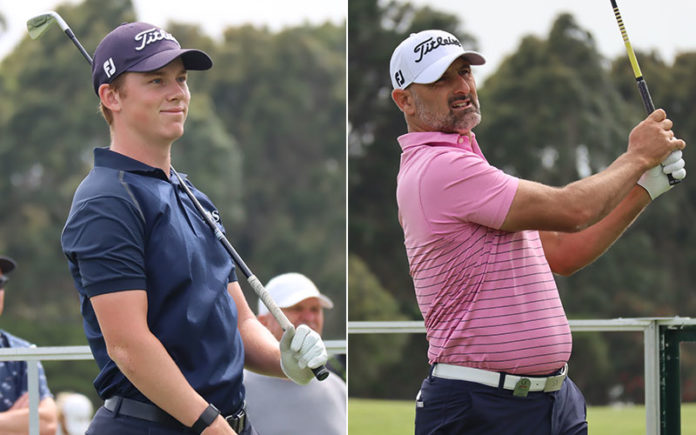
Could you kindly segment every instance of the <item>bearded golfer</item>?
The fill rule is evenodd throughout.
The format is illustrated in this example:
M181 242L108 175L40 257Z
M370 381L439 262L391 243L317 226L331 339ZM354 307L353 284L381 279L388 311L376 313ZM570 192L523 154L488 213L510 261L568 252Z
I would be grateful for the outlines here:
M416 398L416 434L587 434L585 400L568 376L572 337L552 273L569 275L601 256L654 198L670 189L666 173L682 180L686 174L679 150L685 147L684 141L674 138L672 124L663 110L656 110L630 132L627 149L606 170L558 189L511 176L488 164L472 130L482 120L472 67L486 62L479 53L464 50L455 36L441 30L426 30L409 36L394 50L390 65L394 101L404 115L409 132L398 138L402 151L397 183L398 211L417 300L425 322L429 344L428 357L432 367Z
M201 433L206 434L255 434L244 410L243 366L258 372L291 379L306 385L313 376L309 368L325 364L327 354L319 335L304 325L282 336L285 350L281 353L277 339L255 318L240 289L232 260L170 172L170 153L173 142L182 136L191 97L187 85L187 70L208 70L213 63L203 51L182 48L170 33L147 23L125 23L106 35L95 51L92 72L93 86L110 129L110 147L94 150L94 167L77 189L61 240L80 297L85 333L101 372L93 383L105 404L97 412L87 433L96 435ZM212 217L219 214L209 199L189 183L191 189Z

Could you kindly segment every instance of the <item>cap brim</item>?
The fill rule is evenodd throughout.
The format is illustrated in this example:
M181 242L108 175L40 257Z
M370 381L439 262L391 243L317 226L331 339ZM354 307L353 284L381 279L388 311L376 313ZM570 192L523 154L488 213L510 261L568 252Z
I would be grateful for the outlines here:
M464 52L453 53L438 60L426 69L417 77L411 83L427 84L432 83L438 80L455 60L461 57L470 63L470 65L481 65L485 64L485 58L479 53L472 51L468 51Z
M318 298L322 307L326 309L331 309L335 306L331 299L326 296L320 293L319 296L313 295L295 295L282 301L276 301L276 302L280 308L288 308L293 306L307 299L314 298ZM269 311L263 303L261 299L259 299L258 308L258 314L261 315L267 314Z
M195 49L173 49L159 52L127 68L126 71L135 72L148 72L157 70L167 65L180 56L184 64L185 69L190 70L206 70L211 68L213 64L209 56L203 51Z

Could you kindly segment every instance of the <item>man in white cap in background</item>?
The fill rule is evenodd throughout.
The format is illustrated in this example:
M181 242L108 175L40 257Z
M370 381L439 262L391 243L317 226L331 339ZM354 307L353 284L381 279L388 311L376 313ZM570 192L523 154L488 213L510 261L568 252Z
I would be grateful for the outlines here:
M62 392L57 395L56 402L58 410L58 429L55 435L84 435L88 428L92 418L94 409L91 401L83 394L72 392Z
M330 435L346 433L346 383L334 373L330 373L329 377L320 383L315 378L308 385L299 385L281 378L264 376L244 370L247 411L259 433L265 435L300 433L304 435ZM323 309L333 309L333 303L328 297L320 293L315 284L307 277L299 273L285 273L272 278L265 287L294 326L305 324L321 335L324 321ZM282 336L283 332L279 324L268 311L263 303L259 300L258 309L258 320L278 338ZM269 410L272 410L273 418L267 418Z

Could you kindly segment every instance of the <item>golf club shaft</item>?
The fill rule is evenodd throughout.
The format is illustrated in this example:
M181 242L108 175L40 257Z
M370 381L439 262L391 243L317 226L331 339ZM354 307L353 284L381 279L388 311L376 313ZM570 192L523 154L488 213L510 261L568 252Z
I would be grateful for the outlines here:
M84 48L74 34L70 28L65 29L65 33L68 37L78 49L83 56L88 62L91 66L93 62L92 58Z
M171 165L171 170L178 180L183 189L207 224L213 231L216 237L221 243L245 276L259 298L260 298L284 331L295 328L272 298L268 292L255 275L251 271L222 232L203 207L179 174ZM315 376L319 380L323 380L330 374L324 365L311 369Z
M630 43L616 0L610 0L627 52L637 83L638 88L645 108L648 116L656 110L653 102L646 82L644 79L641 71L634 51ZM676 179L671 174L667 174L668 180L670 185L678 184L681 181Z

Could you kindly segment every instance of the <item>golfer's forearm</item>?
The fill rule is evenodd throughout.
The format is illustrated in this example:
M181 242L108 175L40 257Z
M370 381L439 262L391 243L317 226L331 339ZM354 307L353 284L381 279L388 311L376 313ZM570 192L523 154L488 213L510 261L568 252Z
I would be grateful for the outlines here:
M624 154L618 158L604 171L565 186L561 195L565 198L569 208L575 210L579 220L575 226L575 230L579 231L595 224L607 216L618 206L635 186L642 173L646 170L641 163L627 154Z
M133 334L132 338L126 343L109 347L109 354L122 372L135 386L138 390L159 407L187 426L191 426L206 408L208 404L190 385L178 367L159 340L153 334Z
M549 264L553 272L567 277L591 263L604 253L625 231L650 202L650 197L644 189L636 185L619 205L607 215L604 219L580 232L574 233L544 232L540 233L545 253Z
M244 342L245 350L245 367L255 372L267 375L279 377L285 377L280 365L280 351L278 342L272 334L255 318L249 318L239 324L240 333Z

